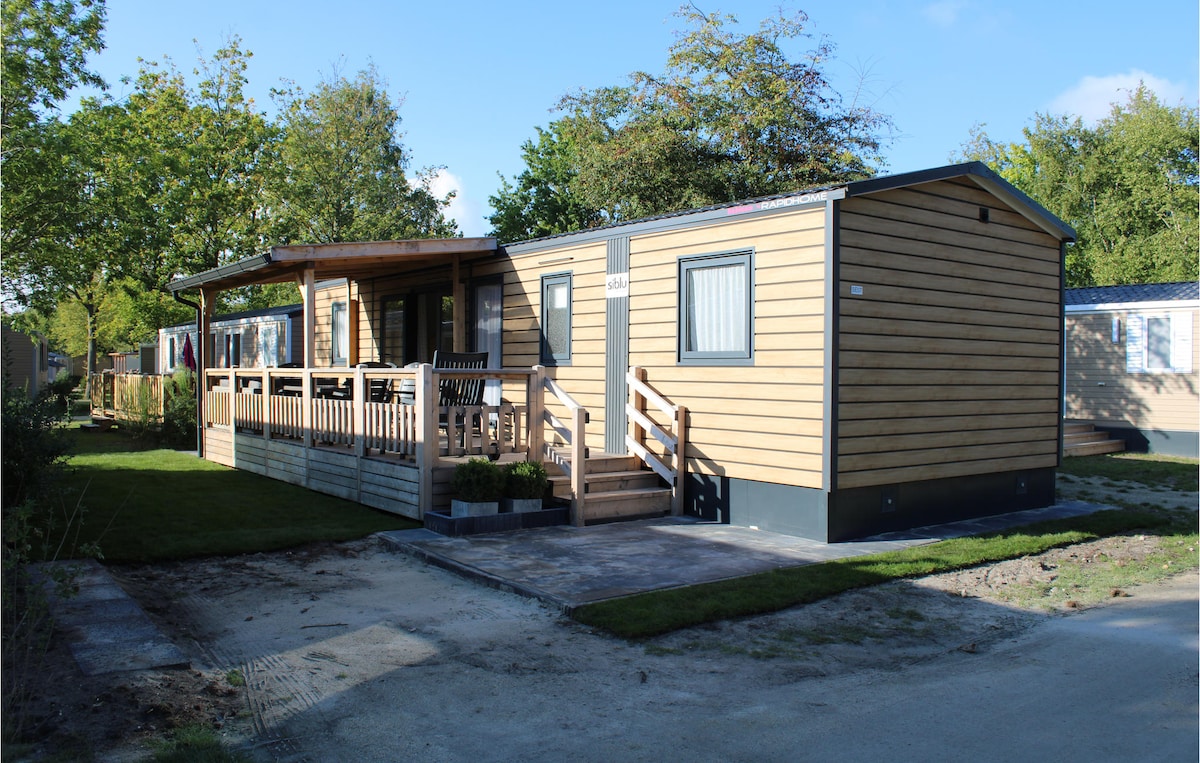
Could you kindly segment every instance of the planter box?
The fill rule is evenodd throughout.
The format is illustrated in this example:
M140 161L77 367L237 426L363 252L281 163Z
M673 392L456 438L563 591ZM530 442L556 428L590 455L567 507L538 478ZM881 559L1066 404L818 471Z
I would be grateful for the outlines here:
M451 517L474 517L494 515L499 512L499 501L487 502L469 502L456 499L452 499L451 504Z
M501 501L502 511L521 513L539 511L543 509L543 498L526 499L504 498Z
M426 529L451 537L544 527L569 523L569 509L565 507L554 507L537 511L500 513L487 516L466 516L456 517L440 512L425 512L424 523Z

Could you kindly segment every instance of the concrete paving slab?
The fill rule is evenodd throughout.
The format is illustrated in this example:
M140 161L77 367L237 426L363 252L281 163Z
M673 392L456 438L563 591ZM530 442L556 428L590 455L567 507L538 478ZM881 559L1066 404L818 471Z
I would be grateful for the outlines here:
M670 517L583 527L560 526L485 535L446 537L423 530L382 532L379 537L394 548L493 587L532 597L568 612L586 604L651 591L741 577L767 571L904 548L950 538L995 531L1039 521L1079 515L1110 507L1073 501L1044 508L893 533L855 542L830 544L770 532L679 517Z
M108 571L95 560L35 564L34 574L41 580L48 597L49 609L57 627L65 634L70 650L81 670L87 675L158 668L185 668L190 664L183 652L162 634L137 603L116 582ZM58 591L52 580L62 574L73 575L73 584L68 592Z

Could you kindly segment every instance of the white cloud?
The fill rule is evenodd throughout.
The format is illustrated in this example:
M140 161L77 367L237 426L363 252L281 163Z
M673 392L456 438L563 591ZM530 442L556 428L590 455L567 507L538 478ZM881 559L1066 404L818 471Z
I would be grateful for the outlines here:
M485 235L488 227L487 222L483 217L480 204L469 196L461 179L444 168L437 172L431 183L431 192L439 198L454 190L455 195L445 213L447 217L454 219L465 237L477 237Z
M924 17L939 27L947 28L953 26L958 19L961 11L967 7L967 2L963 0L940 0L924 7L921 12Z
M1141 70L1134 69L1126 73L1103 76L1085 76L1074 86L1054 98L1049 107L1052 113L1079 116L1086 122L1096 122L1109 114L1113 103L1123 103L1142 82L1164 103L1173 107L1187 97L1187 87L1155 76Z

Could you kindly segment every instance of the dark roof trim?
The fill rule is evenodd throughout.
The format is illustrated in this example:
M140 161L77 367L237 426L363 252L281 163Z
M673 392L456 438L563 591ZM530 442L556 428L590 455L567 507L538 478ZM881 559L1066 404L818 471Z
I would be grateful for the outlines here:
M578 244L676 228L757 214L766 215L787 209L823 207L828 200L842 198L843 188L827 186L804 191L761 197L671 213L593 228L507 244L502 247L509 254L521 254L566 244Z
M564 244L573 244L656 231L724 219L732 215L755 213L766 214L790 207L823 205L827 200L880 192L909 186L961 177L970 177L983 188L1011 206L1040 228L1061 241L1074 241L1077 235L1073 229L981 162L965 163L853 182L841 186L829 185L797 192L761 197L650 217L583 230L505 244L503 248L510 254L521 254Z
M259 255L253 255L234 262L168 283L167 289L174 292L198 288L208 282L262 269L270 265L272 261L271 253Z
M1077 236L1073 229L1024 193L981 162L971 162L853 182L846 186L847 197L880 192L908 186L945 180L960 177L970 177L981 186L1016 209L1029 220L1062 241L1075 241Z
M291 304L293 305L277 306L229 313L213 316L210 321L211 325L226 322L257 318L303 315L303 304ZM164 327L164 330L187 328L195 328L197 322L195 320Z

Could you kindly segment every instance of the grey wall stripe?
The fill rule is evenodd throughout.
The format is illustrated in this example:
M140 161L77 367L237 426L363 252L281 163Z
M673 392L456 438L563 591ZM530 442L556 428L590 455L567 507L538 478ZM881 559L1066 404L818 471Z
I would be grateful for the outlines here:
M625 376L629 363L629 297L606 298L605 381L605 427L604 448L605 452L625 454L626 450L625 439L627 424L625 409L627 390ZM607 274L628 273L630 265L630 242L627 236L607 240Z

